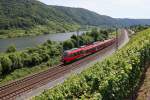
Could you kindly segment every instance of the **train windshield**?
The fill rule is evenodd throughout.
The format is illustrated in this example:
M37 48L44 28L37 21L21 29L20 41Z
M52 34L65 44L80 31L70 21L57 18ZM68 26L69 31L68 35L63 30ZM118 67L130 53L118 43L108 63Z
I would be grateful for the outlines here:
M66 53L68 52L64 52L63 55L65 57L67 57L68 54Z

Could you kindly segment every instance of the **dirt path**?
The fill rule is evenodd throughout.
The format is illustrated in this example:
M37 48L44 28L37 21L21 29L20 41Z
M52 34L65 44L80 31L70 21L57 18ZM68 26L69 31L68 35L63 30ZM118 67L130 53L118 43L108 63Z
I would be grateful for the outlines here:
M150 64L149 67L146 72L145 74L145 78L142 85L138 91L137 96L137 100L150 100Z

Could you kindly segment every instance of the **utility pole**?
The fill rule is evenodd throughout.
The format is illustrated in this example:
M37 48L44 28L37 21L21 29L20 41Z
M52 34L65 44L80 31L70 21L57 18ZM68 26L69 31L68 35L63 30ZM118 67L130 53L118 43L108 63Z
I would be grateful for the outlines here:
M116 26L116 52L118 49L118 30Z
M61 48L61 52L62 58L64 53L63 42L60 43Z
M79 48L80 47L79 40L79 28L77 31L77 47Z
M86 30L88 31L89 28L87 24Z

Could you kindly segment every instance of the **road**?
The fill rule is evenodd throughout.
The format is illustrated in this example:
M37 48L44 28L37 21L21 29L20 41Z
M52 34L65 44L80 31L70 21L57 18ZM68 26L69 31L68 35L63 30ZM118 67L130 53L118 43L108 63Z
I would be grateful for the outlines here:
M70 71L59 78L51 82L50 82L47 84L34 90L19 97L17 97L17 100L23 100L28 99L34 96L36 96L43 92L44 90L49 89L55 86L64 82L64 80L65 80L72 74L78 74L82 72L84 70L95 64L96 62L104 60L105 58L111 55L117 50L116 47L117 47L116 44L115 42L114 44L106 48L101 51L96 53L97 54L93 54L93 58L91 59L86 58L90 61L87 63L86 61L84 64L84 62L80 64L78 64L76 69L72 70L70 70ZM128 35L127 30L126 30L123 29L118 31L121 32L121 34L118 39L118 47L119 49L125 45L127 42L128 44L129 39Z

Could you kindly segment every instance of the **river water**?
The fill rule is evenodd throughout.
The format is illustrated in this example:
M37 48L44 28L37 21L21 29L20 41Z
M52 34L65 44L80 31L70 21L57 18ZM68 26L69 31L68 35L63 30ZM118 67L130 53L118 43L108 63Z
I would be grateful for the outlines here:
M35 47L35 46L43 43L47 41L47 40L58 41L64 41L68 39L74 34L76 35L78 33L74 32L67 32L69 33L65 33L49 34L36 36L24 37L10 38L4 39L0 39L0 52L2 52L6 51L7 48L11 45L15 45L17 49L18 50L22 50L29 47ZM79 32L79 36L80 35L84 32Z

